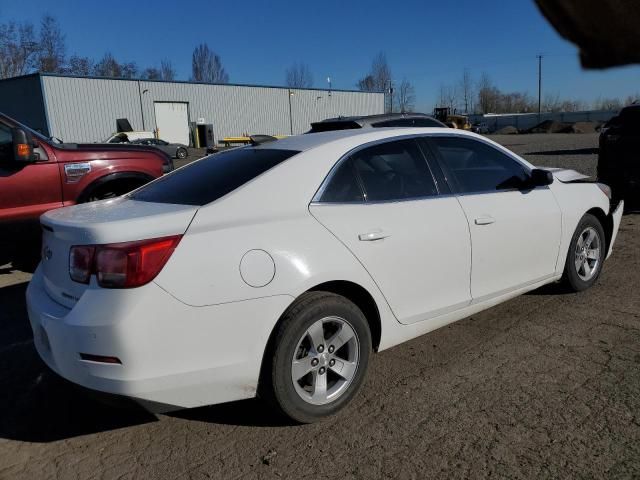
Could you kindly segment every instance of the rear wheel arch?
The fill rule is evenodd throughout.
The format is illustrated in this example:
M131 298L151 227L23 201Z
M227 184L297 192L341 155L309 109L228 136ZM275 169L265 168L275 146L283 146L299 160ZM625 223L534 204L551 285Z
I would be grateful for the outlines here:
M290 309L295 307L301 299L311 292L323 292L332 293L343 297L355 304L363 313L367 321L371 334L372 346L373 352L377 351L381 341L381 319L378 307L373 297L368 290L356 283L349 281L340 280L338 281L331 281L319 284L305 291L292 302L282 314L271 330L263 355L260 372L260 382L267 373L269 362L268 360L273 353L275 346L276 335L280 325L285 315Z
M101 191L105 191L112 187L115 192L126 193L147 183L155 179L153 176L138 172L118 172L106 175L95 180L84 189L77 199L77 203L83 203L98 199L93 197L99 195Z

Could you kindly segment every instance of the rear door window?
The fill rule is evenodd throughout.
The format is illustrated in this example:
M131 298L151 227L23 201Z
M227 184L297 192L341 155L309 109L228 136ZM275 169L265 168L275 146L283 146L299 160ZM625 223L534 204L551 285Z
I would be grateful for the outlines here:
M298 153L299 151L245 147L232 150L209 156L186 166L138 190L129 197L134 200L151 202L202 206L212 202L232 191Z
M352 157L354 167L361 181L367 201L392 201L433 196L438 194L436 183L415 139L405 139L378 144L358 151Z
M332 173L329 181L324 189L320 198L320 202L331 203L356 203L364 201L364 195L355 173L354 167L351 159L346 159L340 163Z

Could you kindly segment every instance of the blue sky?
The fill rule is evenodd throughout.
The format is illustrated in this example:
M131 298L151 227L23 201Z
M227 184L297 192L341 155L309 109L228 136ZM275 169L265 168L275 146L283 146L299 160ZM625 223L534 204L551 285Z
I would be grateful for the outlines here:
M191 67L191 54L195 45L204 41L219 53L233 83L283 85L286 68L296 61L306 62L314 75L314 86L325 87L327 76L331 76L334 88L354 89L356 81L367 72L375 53L385 51L396 81L406 77L415 85L417 109L429 111L437 99L439 85L457 82L466 66L477 81L482 72L487 72L500 89L507 91L526 91L537 96L537 54L544 54L543 91L590 102L598 97L624 97L640 92L640 67L636 66L597 71L584 71L580 67L574 46L560 38L539 13L532 0L430 2L426 1L326 0L320 2L243 0L127 2L109 6L103 2L58 0L30 0L21 2L3 0L0 4L0 20L36 21L45 13L51 13L58 19L66 35L68 52L98 58L110 50L120 61L135 61L141 66L157 64L165 57L172 61L181 79L188 79Z

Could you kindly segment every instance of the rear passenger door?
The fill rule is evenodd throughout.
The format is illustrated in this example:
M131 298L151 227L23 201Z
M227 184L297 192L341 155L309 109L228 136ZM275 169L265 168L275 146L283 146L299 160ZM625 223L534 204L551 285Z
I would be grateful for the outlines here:
M458 136L427 137L438 152L440 163L466 214L471 234L472 248L472 264L471 291L474 303L542 280L554 275L559 250L561 231L561 211L549 187L526 188L529 172L528 167L490 144L472 138Z
M408 324L427 319L468 305L470 301L470 275L471 257L468 225L463 211L455 197L442 194L416 139L411 138L383 142L366 146L338 162L326 180L310 207L311 214L333 233L362 263L379 287L399 321Z

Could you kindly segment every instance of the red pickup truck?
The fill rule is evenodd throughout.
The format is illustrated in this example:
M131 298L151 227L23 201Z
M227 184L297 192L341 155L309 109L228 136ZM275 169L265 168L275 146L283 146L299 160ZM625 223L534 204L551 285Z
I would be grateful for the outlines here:
M64 143L51 139L0 113L0 266L11 261L15 267L20 263L22 269L35 267L36 255L39 250L40 238L38 218L46 211L70 205L118 196L128 192L172 170L173 162L165 153L153 147L121 144L78 144Z
M0 232L5 231L18 223L35 220L45 211L65 206L121 195L138 187L173 169L173 162L165 153L152 147L116 144L73 144L59 143L40 134L0 113Z

